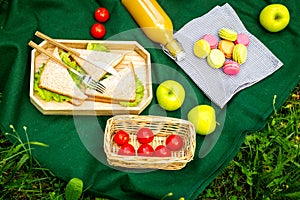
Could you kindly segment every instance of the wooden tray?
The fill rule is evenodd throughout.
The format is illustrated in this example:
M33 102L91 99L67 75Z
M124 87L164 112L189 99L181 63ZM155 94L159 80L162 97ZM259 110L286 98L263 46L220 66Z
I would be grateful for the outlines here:
M67 102L57 102L53 101L47 102L43 100L37 95L35 94L34 87L34 73L47 61L48 57L40 53L33 49L31 53L31 62L30 85L30 91L29 93L32 104L41 112L46 115L106 115L129 114L140 114L150 103L153 97L152 90L151 65L150 54L138 43L134 41L107 41L85 40L56 40L72 48L86 49L87 43L101 43L112 52L127 52L123 60L119 65L115 67L117 71L125 67L131 61L135 67L135 72L140 80L143 82L145 90L143 100L135 107L125 107L115 103L105 103L90 101L85 101L82 105L78 106L73 105ZM52 52L54 46L44 40L43 42L38 45Z

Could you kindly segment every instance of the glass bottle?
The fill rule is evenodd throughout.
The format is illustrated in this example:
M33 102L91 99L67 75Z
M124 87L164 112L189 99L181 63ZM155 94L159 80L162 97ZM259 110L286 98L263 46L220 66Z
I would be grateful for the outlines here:
M185 56L185 53L177 40L173 38L173 26L172 22L168 16L158 3L156 0L121 0L122 3L143 31L148 38L157 43L161 44L163 50L167 52L171 57L178 61L183 60Z

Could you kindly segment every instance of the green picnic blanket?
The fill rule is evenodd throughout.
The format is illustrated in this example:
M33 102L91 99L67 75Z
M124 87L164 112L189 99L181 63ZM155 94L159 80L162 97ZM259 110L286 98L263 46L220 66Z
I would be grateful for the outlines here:
M300 15L300 2L296 0L284 1L269 0L253 1L242 0L238 1L233 0L223 1L199 0L189 1L175 0L171 1L157 0L172 19L175 31L179 29L191 20L204 14L217 5L230 4L243 22L246 28L271 50L284 64L280 69L270 76L256 84L243 90L233 97L224 110L217 110L218 118L222 123L212 135L207 137L197 135L197 142L194 160L188 163L186 167L181 170L170 171L162 170L129 170L110 167L106 162L106 158L103 149L103 134L106 122L111 116L82 116L44 115L35 108L29 99L30 67L30 56L31 48L26 44L31 40L38 42L42 41L33 35L38 30L54 38L69 39L93 39L88 30L94 22L93 13L98 6L105 6L111 13L109 21L105 23L107 33L104 39L131 40L136 40L150 52L152 65L153 90L154 95L158 84L167 79L177 80L185 87L187 96L181 109L171 112L166 112L159 108L155 95L151 103L141 114L146 115L152 114L187 119L187 112L194 106L200 104L212 104L209 100L173 60L167 56L139 30L137 25L119 0L91 0L87 1L77 0L0 0L0 90L2 94L0 106L1 133L11 132L10 125L14 126L25 142L26 138L22 127L26 125L29 140L45 143L48 147L35 146L33 154L42 165L52 170L56 176L66 181L74 177L82 179L86 188L94 194L115 199L159 199L171 191L174 195L170 198L178 199L183 196L187 199L195 199L205 188L226 166L238 152L246 134L262 129L273 111L281 106L300 79L300 68L298 63ZM278 33L270 33L263 29L258 20L259 12L269 3L283 3L289 8L291 16L290 23L286 29Z

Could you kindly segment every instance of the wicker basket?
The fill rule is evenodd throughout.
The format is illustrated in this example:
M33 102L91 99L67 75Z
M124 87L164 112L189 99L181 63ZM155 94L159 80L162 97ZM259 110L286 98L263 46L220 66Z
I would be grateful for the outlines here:
M187 163L193 159L196 145L196 135L194 126L190 122L180 119L167 117L155 116L124 115L119 115L111 118L107 121L104 138L104 150L106 154L108 163L113 166L125 167L126 168L149 169L154 169L175 170L182 169ZM136 151L140 145L136 138L137 131L143 127L147 127L151 129L155 135L154 139L151 143L154 149L159 145L165 144L166 138L171 134L176 134L181 136L184 142L183 147L180 151L172 151L171 157L161 157L131 156L118 155L119 146L112 140L116 131L123 130L130 134L130 139L129 143L135 147Z

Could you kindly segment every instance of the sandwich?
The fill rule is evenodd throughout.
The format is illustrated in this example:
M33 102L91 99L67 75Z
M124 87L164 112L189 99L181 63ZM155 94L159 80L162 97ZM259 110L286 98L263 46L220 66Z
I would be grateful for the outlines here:
M119 53L115 52L99 51L84 49L73 49L75 50L81 55L88 58L88 60L94 61L102 64L102 66L106 66L109 65L114 67L118 65L123 59L124 58L124 54ZM88 74L93 78L96 80L100 80L107 72L104 70L74 55L71 55L72 59Z
M134 102L136 99L136 77L133 64L130 62L127 67L126 67L119 71L119 78L114 76L110 76L100 82L106 87L104 93L100 93L92 89L88 88L85 90L85 94L89 97L89 100L91 100L99 102L111 102L109 103L118 102Z
M38 88L43 88L47 90L70 98L70 102L76 105L79 105L87 99L88 97L83 91L79 89L79 88L74 81L71 76L67 69L59 64L58 64L50 59L48 59L48 60L45 64L39 78ZM54 48L53 54L55 57L60 59L58 48Z
M47 101L54 100L59 102L63 101L67 101L75 105L81 105L85 100L108 103L119 103L124 106L136 106L141 100L144 94L144 89L143 85L136 75L134 69L132 62L130 61L128 65L118 69L119 77L108 75L104 78L103 75L98 74L97 76L102 77L101 82L106 88L104 93L100 93L88 87L83 87L80 80L76 80L77 76L72 74L64 67L49 59L35 76L35 90L41 98ZM78 58L76 58L65 52L62 52L55 48L52 54L57 58L63 60L67 65L71 66L81 73L86 73L90 75L94 73L86 68L87 64ZM105 58L102 56L101 62L109 62L115 65L120 63L124 56L117 53L112 53L108 54L100 54L102 55L111 55ZM101 55L97 53L86 50L76 49L80 54L85 53L89 53L90 56ZM101 69L90 64L90 67L95 67L99 72ZM80 68L85 67L84 70Z

